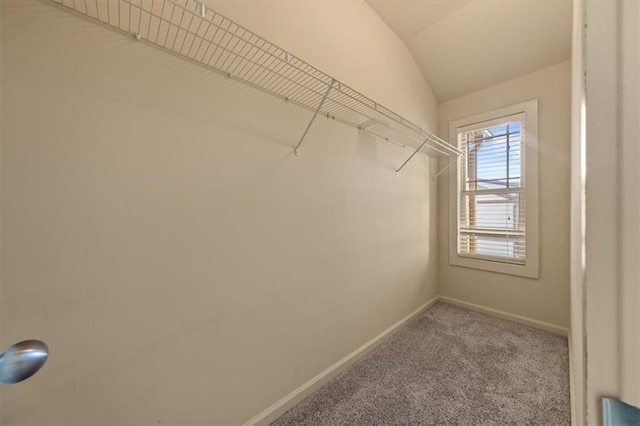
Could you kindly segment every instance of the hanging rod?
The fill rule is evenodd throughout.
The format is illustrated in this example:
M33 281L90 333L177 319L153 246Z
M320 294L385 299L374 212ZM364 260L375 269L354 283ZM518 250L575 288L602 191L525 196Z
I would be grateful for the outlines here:
M320 70L220 14L197 0L46 0L73 13L129 35L140 41L265 92L313 112L313 115L295 149L297 155L315 119L320 115L368 132L380 138L414 150L410 157L395 171L397 175L417 153L453 157L453 162L462 152L442 139L416 125Z

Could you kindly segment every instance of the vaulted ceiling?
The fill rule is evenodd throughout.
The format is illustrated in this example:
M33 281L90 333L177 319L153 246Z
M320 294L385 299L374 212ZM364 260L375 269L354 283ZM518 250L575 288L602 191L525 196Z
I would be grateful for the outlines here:
M569 59L571 52L572 0L367 0L369 4L378 14L405 42L438 100L443 102Z

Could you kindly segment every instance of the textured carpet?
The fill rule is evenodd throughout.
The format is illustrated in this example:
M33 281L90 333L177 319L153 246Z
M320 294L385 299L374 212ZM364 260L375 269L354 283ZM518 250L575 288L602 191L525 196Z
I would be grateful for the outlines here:
M386 424L463 425L570 425L570 415L568 351L567 338L443 303L439 303L397 332L388 340L275 421L274 425L321 425L336 424L379 425Z

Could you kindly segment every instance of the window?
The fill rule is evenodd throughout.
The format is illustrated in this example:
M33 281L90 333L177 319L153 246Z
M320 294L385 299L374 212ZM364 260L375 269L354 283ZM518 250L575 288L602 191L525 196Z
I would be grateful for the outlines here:
M462 154L451 174L452 186L452 213L450 225L452 229L450 260L452 264L536 278L538 274L537 221L537 100L496 111L452 122L450 130L450 140L456 140Z
M524 140L522 133L524 114L519 114L492 122L458 129L458 145L463 154L460 158L458 172L458 254L462 256L492 260L518 264L524 264L526 256L525 202L522 154L523 150L521 146Z

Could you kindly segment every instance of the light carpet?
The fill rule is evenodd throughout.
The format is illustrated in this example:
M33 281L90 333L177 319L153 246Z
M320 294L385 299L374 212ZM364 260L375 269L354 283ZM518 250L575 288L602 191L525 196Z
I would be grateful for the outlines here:
M361 360L343 372L275 421L273 425L326 425L331 424L370 425L422 424L429 425L570 425L570 403L568 349L567 338L440 302L399 331Z

